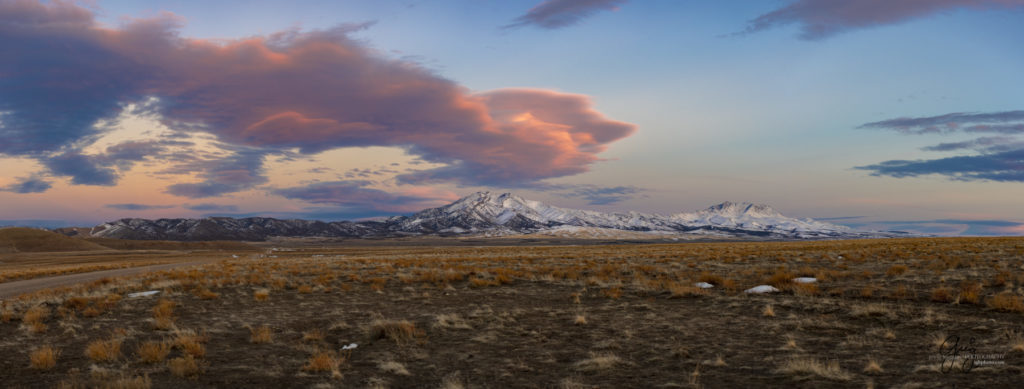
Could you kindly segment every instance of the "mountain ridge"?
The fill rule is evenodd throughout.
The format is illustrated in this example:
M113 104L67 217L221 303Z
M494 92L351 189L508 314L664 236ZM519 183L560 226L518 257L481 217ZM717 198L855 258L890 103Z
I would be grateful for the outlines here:
M668 234L696 237L709 236L767 239L830 239L910 236L902 233L857 231L846 227L810 219L788 218L766 204L724 202L698 211L665 215L635 212L601 212L557 207L509 193L497 194L485 191L471 194L444 206L425 209L408 216L396 216L380 221L339 221L331 222L297 219L208 217L199 219L150 219L127 218L101 224L91 229L89 235L95 237L149 240L240 240L259 241L274 237L376 238L426 235L455 236L496 236L532 234L542 232L550 234L565 230L576 234L583 229L601 230L604 237L611 231L638 233L653 233L651 238L659 238Z

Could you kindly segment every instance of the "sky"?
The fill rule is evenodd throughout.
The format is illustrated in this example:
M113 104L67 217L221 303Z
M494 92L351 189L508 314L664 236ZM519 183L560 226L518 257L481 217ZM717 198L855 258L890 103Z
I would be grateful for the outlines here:
M814 218L863 229L898 230L940 235L1024 235L1024 55L1024 0L802 0L713 2L685 0L439 0L154 1L122 0L64 1L0 0L0 224L90 225L126 217L262 216L327 220L350 220L405 214L448 203L475 191L510 192L558 206L601 211L690 212L725 201L764 202L788 216Z

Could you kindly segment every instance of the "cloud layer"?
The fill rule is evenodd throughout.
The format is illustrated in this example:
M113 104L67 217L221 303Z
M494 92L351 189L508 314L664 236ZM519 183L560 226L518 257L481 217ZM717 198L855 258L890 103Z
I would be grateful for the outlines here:
M163 158L164 145L153 142L123 144L92 155L81 151L106 131L102 122L112 120L130 104L145 102L151 114L176 131L211 134L236 152L223 158L188 164L201 182L172 184L166 192L191 198L212 197L255 187L268 182L262 168L267 156L296 151L307 155L342 147L399 146L423 160L447 166L402 176L402 183L446 182L464 185L533 185L542 180L586 172L608 145L635 132L633 125L608 119L594 109L586 96L536 89L504 89L475 94L412 63L387 59L348 36L366 25L307 32L289 31L232 41L212 41L179 37L178 29L182 21L172 15L132 20L115 29L98 26L89 10L62 1L46 4L25 0L0 0L0 77L0 154L38 159L51 175L71 177L73 185L115 185L125 169L144 158ZM550 23L570 23L591 11L612 7L617 1L549 1L537 7Z
M525 14L518 17L510 24L503 27L507 29L528 26L534 26L547 29L557 29L573 25L590 16L600 11L615 10L628 0L545 0L529 10Z
M801 28L800 38L810 40L826 38L846 31L899 23L949 10L962 9L997 9L1024 6L1024 0L842 0L796 0L783 7L762 15L750 21L744 33L752 33L787 25L796 24Z
M943 158L920 160L892 160L856 168L869 171L874 175L901 178L935 174L958 180L985 180L1005 182L1024 182L1024 140L1015 137L1024 133L1024 111L1005 111L988 113L955 113L926 117L902 117L864 124L858 128L889 130L911 135L937 134L942 135L980 133L998 133L1004 136L980 137L967 141L947 142L921 148L926 151L946 152L972 150L974 155L961 155Z

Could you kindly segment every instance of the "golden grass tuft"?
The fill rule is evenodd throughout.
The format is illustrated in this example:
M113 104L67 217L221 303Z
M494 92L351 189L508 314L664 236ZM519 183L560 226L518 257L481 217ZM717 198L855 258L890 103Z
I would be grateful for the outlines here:
M883 370L878 362L873 359L869 359L863 371L865 373L869 374L882 373Z
M1019 296L1011 292L1003 292L991 297L986 300L986 304L991 308L998 311L1024 313L1024 300Z
M612 299L616 299L620 298L623 294L621 287L614 287L610 288L601 290L601 294L606 297Z
M312 342L317 342L324 341L327 335L320 329L313 329L308 331L303 332L303 338L302 336L303 341Z
M414 324L406 320L379 320L379 319L370 324L369 332L370 337L377 339L389 339L393 341L397 344L404 344L419 338L425 337L425 332L416 328Z
M206 336L197 334L193 331L178 331L175 337L171 342L184 353L195 358L203 358L206 353L205 347L202 345L206 340Z
M110 339L108 340L96 340L89 343L86 348L85 355L95 362L112 362L118 360L121 354L121 347L122 341L119 339Z
M887 269L886 274L888 276L894 276L901 275L907 272L910 269L905 265L893 265Z
M960 293L956 302L960 303L975 304L979 304L982 290L981 284L976 282L965 282L961 284Z
M175 303L166 299L160 299L152 311L153 315L153 327L159 330L168 330L174 327L173 314L173 310L175 306Z
M171 345L165 342L152 341L148 341L139 345L136 350L136 354L140 362L149 364L163 362L171 351Z
M303 294L308 294L312 293L313 289L310 285L302 285L297 288L298 293Z
M167 363L168 367L172 374L179 377L183 377L196 378L200 372L200 368L199 364L193 356L189 355L184 355L186 356L171 359Z
M273 332L271 328L266 325L256 327L251 327L250 330L251 335L250 340L251 343L260 344L271 343L273 340Z
M762 311L762 316L769 317L774 317L775 313L772 305L771 304L767 304Z
M197 297L203 300L210 300L219 298L220 295L206 288L202 288L195 292Z
M837 360L824 363L816 359L810 358L794 358L786 361L779 367L778 371L786 374L802 376L807 375L814 376L837 381L848 381L852 378L851 374L841 369Z
M48 319L51 313L50 309L46 307L42 306L34 306L26 311L23 315L22 318L23 323L29 324L36 323L41 323Z
M581 314L577 314L572 322L576 325L584 325L588 324L587 320L585 316Z
M259 289L255 290L253 296L255 301L267 301L269 298L270 290L265 288L261 289Z
M955 293L953 289L948 287L939 287L932 290L930 300L936 302L945 303L949 303L954 301L955 297Z
M306 365L303 366L302 370L312 372L324 372L338 369L338 366L343 362L342 358L331 352L325 351L318 351L308 358Z
M39 370L49 370L56 366L57 357L59 356L59 352L50 346L43 346L34 350L29 354L30 366L31 368Z

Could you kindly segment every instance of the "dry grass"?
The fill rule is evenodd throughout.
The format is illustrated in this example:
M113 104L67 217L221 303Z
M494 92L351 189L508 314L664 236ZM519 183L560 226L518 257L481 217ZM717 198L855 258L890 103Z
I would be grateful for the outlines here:
M782 373L799 376L814 376L831 380L840 381L848 381L853 378L851 374L841 369L838 362L833 360L825 363L813 358L794 358L786 361L779 367L778 371Z
M185 356L172 359L167 362L168 367L172 374L179 377L183 377L196 378L199 374L201 369L196 359L190 355L185 355Z
M179 330L176 333L172 343L184 353L195 358L203 358L206 353L205 347L202 345L206 340L206 336L198 334L193 331L185 330Z
M772 305L768 304L763 308L762 312L762 316L769 317L773 317L775 316L775 312Z
M873 359L869 359L863 371L865 373L869 374L873 374L882 373L883 370L878 362Z
M403 364L395 361L386 361L378 364L378 369L394 374L407 376L411 374Z
M308 331L303 332L302 340L308 342L320 342L325 340L326 336L324 331L320 329L313 329Z
M165 299L160 299L152 311L153 315L153 327L159 330L168 330L174 328L173 311L175 306L175 302Z
M60 352L49 346L44 346L34 350L29 354L30 366L31 368L39 370L49 370L56 366L56 362Z
M986 303L989 307L998 311L1024 313L1024 300L1019 296L1011 292L1003 292L987 299Z
M610 369L622 363L621 358L611 353L605 353L601 354L596 354L587 359L577 362L576 365L577 369L584 371L602 371Z
M140 362L149 364L163 362L169 354L171 350L171 345L165 342L152 341L148 341L139 345L136 350L136 354Z
M901 275L907 272L909 268L905 265L893 265L887 269L885 274L888 276L894 276Z
M209 300L216 299L220 297L220 295L206 288L202 288L196 292L196 296L203 300Z
M932 290L930 300L937 302L946 303L953 302L956 297L955 293L953 289L948 287L939 287Z
M587 324L587 320L585 316L581 314L577 314L572 322L576 325L585 325Z
M98 389L148 389L152 387L152 381L147 374L143 376L132 377L122 376L97 382L92 386Z
M273 340L273 332L271 328L266 325L250 328L250 343L260 344L271 343Z
M371 338L378 339L389 339L393 341L397 344L404 344L419 338L425 337L425 333L421 330L417 329L414 324L406 320L381 320L377 319L371 324L368 331Z
M297 288L298 293L303 294L308 294L312 293L313 289L310 285L302 285Z
M337 370L339 366L343 361L340 357L331 352L325 351L318 351L308 358L306 365L303 366L302 370L312 372L325 372L335 370Z
M259 289L255 290L253 296L255 301L265 301L269 299L270 291L269 289L263 288L264 289Z
M96 340L89 343L86 348L85 355L93 361L100 362L114 362L120 358L122 341L119 339L110 339L108 340Z

